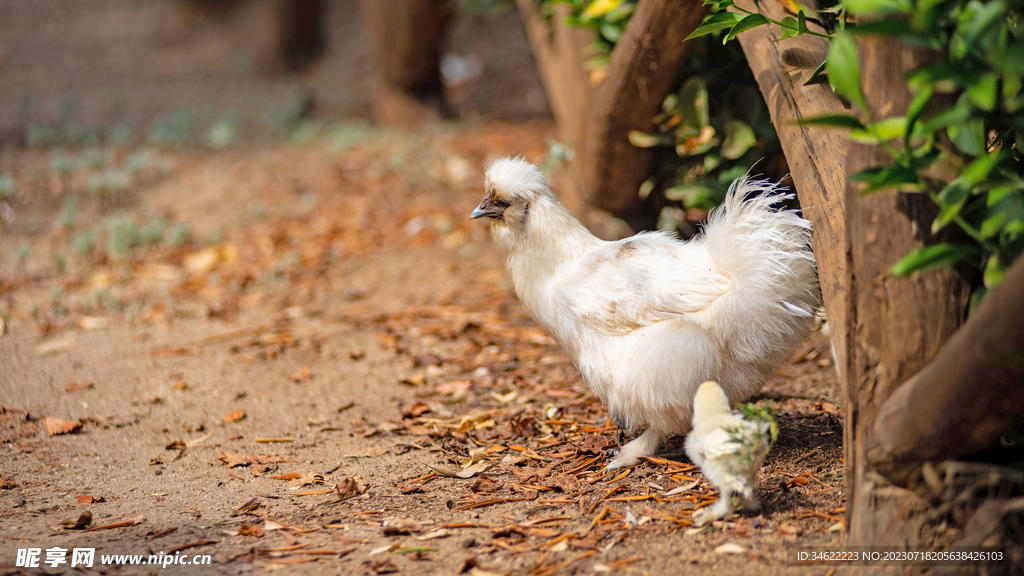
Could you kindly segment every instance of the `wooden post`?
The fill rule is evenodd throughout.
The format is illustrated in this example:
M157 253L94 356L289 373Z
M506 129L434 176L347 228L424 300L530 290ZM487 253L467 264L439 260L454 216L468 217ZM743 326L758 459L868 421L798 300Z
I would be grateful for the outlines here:
M911 250L942 240L929 232L938 209L926 195L885 190L861 197L860 186L850 183L846 190L846 222L848 239L845 385L848 401L845 427L846 463L851 470L849 544L920 545L921 501L908 491L890 485L887 479L872 468L866 456L871 430L884 403L897 387L924 367L959 326L965 316L969 293L968 283L950 269L941 269L906 278L895 278L888 269ZM876 121L904 114L911 98L903 75L932 60L932 55L889 38L867 37L857 40L862 83L872 118ZM847 175L890 161L887 154L879 147L852 143L847 158Z

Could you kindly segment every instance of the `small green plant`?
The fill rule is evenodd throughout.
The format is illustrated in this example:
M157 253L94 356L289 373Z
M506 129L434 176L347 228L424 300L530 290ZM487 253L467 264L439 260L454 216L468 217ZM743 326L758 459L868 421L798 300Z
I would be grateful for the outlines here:
M114 217L110 223L110 228L107 240L107 250L110 255L120 258L125 258L135 248L142 245L142 233L137 223L132 219L123 215L119 215Z
M138 176L148 170L153 164L155 155L153 151L148 149L141 149L132 153L128 158L125 165L127 171L134 176Z
M167 220L161 217L153 220L141 228L140 233L141 243L146 246L153 246L158 244L163 240L165 232L167 229Z
M15 180L11 176L4 174L0 174L0 202L7 202L13 199L17 192L17 188Z
M102 172L90 176L87 186L89 193L99 198L113 198L125 192L131 184L131 180L127 173L123 171L114 169L109 169Z
M83 167L93 171L99 171L104 169L111 165L113 161L112 155L108 152L95 148L91 148L84 151L80 157L80 162Z
M70 248L73 255L80 259L85 260L91 259L95 249L95 233L91 230L87 230L72 238L70 244Z
M58 252L54 254L53 259L58 272L58 274L63 274L66 269L66 259L62 252Z
M98 311L105 310L112 313L119 313L122 308L122 302L108 289L104 288L95 290L92 295L92 305L93 309Z
M207 131L205 141L208 146L215 149L220 149L231 145L234 140L238 130L238 123L237 116L232 114L224 117L215 122Z
M371 133L371 127L366 121L353 121L341 123L331 125L327 130L327 140L335 151L345 151L357 145L365 140Z
M31 253L30 247L26 242L17 246L13 250L13 255L18 262L20 267L24 270L27 260Z
M64 149L58 148L52 151L50 157L50 165L52 173L59 177L64 178L68 177L74 170L74 162L67 154Z
M176 248L183 246L191 238L191 231L188 223L176 223L171 227L166 236L167 242L171 247Z
M67 230L69 230L77 224L79 216L78 202L72 197L68 197L63 203L57 218L60 225Z
M186 146L191 140L194 127L194 120L192 114L186 110L181 110L158 119L150 128L148 140L153 144L160 146Z

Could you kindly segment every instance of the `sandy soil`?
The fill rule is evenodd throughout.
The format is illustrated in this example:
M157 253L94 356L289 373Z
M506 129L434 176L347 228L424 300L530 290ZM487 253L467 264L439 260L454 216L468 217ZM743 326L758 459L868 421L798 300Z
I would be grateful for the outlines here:
M124 191L90 194L88 167L64 177L48 173L49 154L30 150L5 157L5 167L20 183L14 218L0 238L0 307L5 323L0 356L0 573L14 573L17 548L96 547L98 554L209 554L210 566L95 566L92 573L238 573L280 570L286 573L557 574L611 571L624 573L825 574L786 564L786 546L841 543L844 494L839 393L825 338L813 333L756 400L777 410L782 435L761 473L762 513L737 515L703 530L692 530L688 516L716 493L686 461L679 437L624 477L602 472L606 448L624 440L560 350L529 320L511 292L500 255L483 226L466 218L480 195L481 166L500 154L520 154L542 161L550 124L465 124L415 132L369 130L340 141L322 137L306 145L218 152L156 152ZM141 228L162 217L167 223L161 240L121 251L113 240L132 218ZM61 419L74 432L49 435L45 418ZM69 527L86 511L91 515L91 531ZM63 225L70 197L77 199L75 222ZM172 242L172 227L189 224L187 239ZM74 248L90 230L95 238L91 252ZM108 162L123 165L135 151L117 150Z

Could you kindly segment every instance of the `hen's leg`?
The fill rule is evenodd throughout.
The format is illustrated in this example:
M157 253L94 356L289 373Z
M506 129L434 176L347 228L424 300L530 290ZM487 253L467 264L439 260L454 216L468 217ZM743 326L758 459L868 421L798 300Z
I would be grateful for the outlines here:
M625 445L618 454L607 467L609 470L636 465L641 457L650 456L655 453L663 438L663 434L649 427L645 432L635 439Z

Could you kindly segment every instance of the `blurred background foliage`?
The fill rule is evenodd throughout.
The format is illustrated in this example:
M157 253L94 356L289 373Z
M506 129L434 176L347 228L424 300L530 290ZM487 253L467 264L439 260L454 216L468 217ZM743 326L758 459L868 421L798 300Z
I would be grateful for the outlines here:
M640 199L658 213L658 229L680 232L683 237L693 236L709 210L721 203L730 184L749 170L777 180L784 178L788 170L774 126L742 50L737 43L723 43L724 31L696 40L685 68L678 78L678 87L663 101L662 110L653 120L656 128L651 134L635 130L628 135L633 146L658 148L660 152L656 170L639 190ZM598 83L605 78L611 52L621 37L638 3L634 0L541 0L540 4L548 17L553 17L555 6L561 4L570 7L565 24L593 29L596 33L588 63L592 82Z

